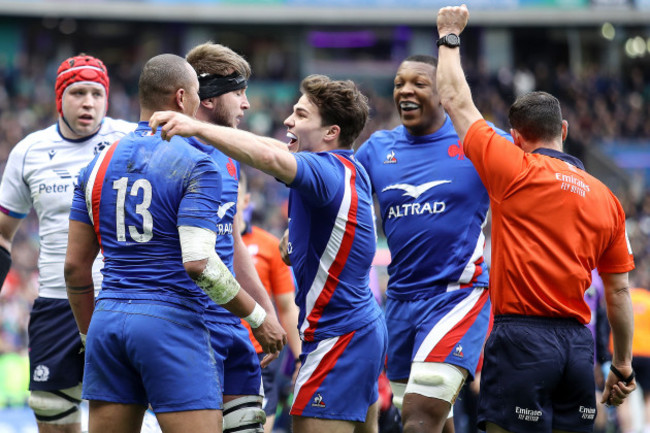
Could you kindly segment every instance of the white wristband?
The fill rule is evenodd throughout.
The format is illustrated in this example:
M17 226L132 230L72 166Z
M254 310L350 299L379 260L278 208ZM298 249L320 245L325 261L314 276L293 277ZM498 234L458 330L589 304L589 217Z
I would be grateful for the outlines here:
M262 325L266 317L266 312L257 302L252 312L247 316L243 318L251 327L251 328L255 329Z

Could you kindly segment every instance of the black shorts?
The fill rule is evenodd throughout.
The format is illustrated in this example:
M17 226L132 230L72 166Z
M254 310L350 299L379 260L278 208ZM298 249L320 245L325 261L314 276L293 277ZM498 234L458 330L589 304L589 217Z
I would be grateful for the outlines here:
M61 299L43 298L39 297L35 300L31 314L28 328L29 344L30 376L29 389L49 391L65 389L78 385L82 380L83 375L84 355L81 351L82 347L78 329L68 299Z
M560 430L576 432L592 432L596 413L595 388L593 370L593 339L587 327L572 319L559 319L524 316L495 316L494 326L486 343L481 380L478 421L479 428L485 429L486 422L491 422L513 433L539 433Z
M632 366L635 373L635 379L638 385L646 392L650 392L650 357L635 356L632 362Z

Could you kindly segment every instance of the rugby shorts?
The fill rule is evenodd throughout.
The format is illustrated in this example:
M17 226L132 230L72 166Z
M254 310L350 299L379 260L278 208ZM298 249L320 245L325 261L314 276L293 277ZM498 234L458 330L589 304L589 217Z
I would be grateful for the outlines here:
M29 390L51 391L65 389L76 386L82 381L83 374L84 356L81 351L82 345L78 329L68 299L42 298L38 296L33 305L28 326L30 373L30 379Z
M378 400L378 379L384 365L387 347L386 325L382 317L378 318L362 328L337 337L330 338L315 342L303 342L301 358L302 363L296 381L294 392L294 401L290 411L290 415L358 422L365 422L368 408Z
M469 288L447 292L430 298L406 301L389 298L386 303L386 320L389 346L387 364L387 376L392 381L408 379L413 362L438 362L451 364L466 369L472 379L474 375L490 324L491 306L488 290L484 288Z
M84 399L146 406L150 404L155 413L195 410L222 409L222 400L220 378L210 345L209 332L205 326L202 313L181 306L161 301L101 299L97 301L87 337L84 380L82 395Z
M540 433L555 430L578 432L592 432L596 411L593 365L594 350L592 335L588 328L574 319L550 318L527 316L505 315L495 317L492 331L486 343L481 380L478 421L479 428L485 429L485 422L491 422L513 433Z
M239 322L235 324L207 321L206 324L210 333L210 339L218 369L221 374L220 381L223 385L222 391L224 395L263 395L261 366L256 351L250 340L248 330Z

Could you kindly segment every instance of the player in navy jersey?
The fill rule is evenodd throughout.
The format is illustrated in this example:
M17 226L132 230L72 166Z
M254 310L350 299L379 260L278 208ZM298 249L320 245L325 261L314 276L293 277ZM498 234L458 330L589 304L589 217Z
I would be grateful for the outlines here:
M193 116L199 104L198 80L191 66L181 57L165 54L153 58L144 66L139 83L141 122L136 130L103 151L80 174L70 215L70 233L65 264L65 276L69 300L83 340L87 333L83 396L90 401L89 431L103 432L112 431L139 432L146 407L150 404L164 432L221 432L221 388L204 318L208 297L251 323L257 338L269 352L280 351L286 339L283 331L267 320L265 310L242 290L215 251L222 179L213 160L180 138L168 142L162 140L158 131L152 134L147 121L154 111L165 108ZM105 258L103 287L94 306L92 264L101 248Z
M262 409L263 401L262 381L259 358L240 319L221 307L213 304L208 308L206 319L217 362L223 365L222 381L224 397L224 432L239 431L243 428L252 433L263 433L266 415ZM201 100L196 119L227 127L236 128L250 105L246 96L247 82L252 72L246 60L226 46L208 42L196 46L187 53L186 60L192 65L199 77L199 95ZM272 318L276 319L276 313L268 295L258 276L234 218L237 209L239 162L195 138L190 138L191 144L211 157L219 166L222 177L222 201L219 213L217 252L244 289L260 303ZM265 366L271 359L268 355L262 362Z
M39 294L33 305L29 326L30 393L29 404L34 412L40 433L78 433L81 429L81 416L79 408L83 367L83 355L75 323L66 294L63 270L68 232L68 218L75 182L80 170L101 150L134 129L136 124L106 117L109 92L109 79L106 67L100 60L85 53L63 60L58 69L55 88L58 117L56 124L42 130L31 133L13 148L7 162L0 187L0 287L4 281L11 263L11 243L21 223L33 207L38 217L40 246L38 265L39 275ZM101 287L101 256L95 261L94 274L97 290Z
M450 120L440 104L435 85L436 57L416 54L404 60L395 75L393 96L402 124L394 129L375 132L356 152L356 157L368 172L380 209L383 227L391 254L386 309L389 340L387 370L396 406L402 410L404 429L409 432L429 432L453 432L451 408L466 377L474 375L490 321L490 304L488 294L488 271L483 255L485 239L482 229L486 221L489 205L488 195L471 162L463 155L462 146Z
M303 345L301 357L302 364L296 382L292 409L294 433L377 431L378 398L377 381L385 359L386 331L382 315L369 288L369 272L376 246L376 237L372 207L371 188L366 172L354 158L351 147L364 126L368 115L367 100L351 81L333 81L323 75L311 75L301 82L302 95L285 123L288 129L289 144L243 131L203 123L174 112L155 113L149 122L153 129L162 124L163 137L168 138L174 135L196 136L236 159L272 175L290 187L289 218L289 249L297 284L296 302L300 308L299 325Z

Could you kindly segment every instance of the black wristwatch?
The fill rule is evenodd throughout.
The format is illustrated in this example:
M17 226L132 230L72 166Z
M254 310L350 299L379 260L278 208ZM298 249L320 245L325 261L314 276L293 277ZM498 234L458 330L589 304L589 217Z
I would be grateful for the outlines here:
M459 36L453 33L450 33L446 35L437 40L436 44L439 48L442 45L444 45L451 48L455 48L460 46L460 40Z

